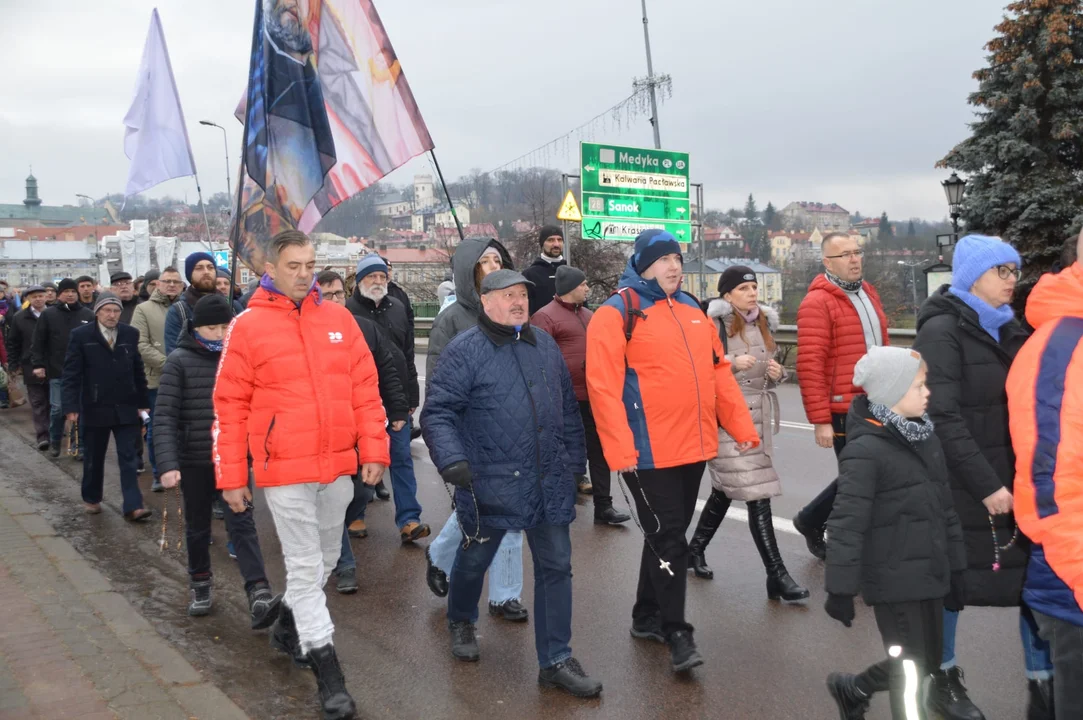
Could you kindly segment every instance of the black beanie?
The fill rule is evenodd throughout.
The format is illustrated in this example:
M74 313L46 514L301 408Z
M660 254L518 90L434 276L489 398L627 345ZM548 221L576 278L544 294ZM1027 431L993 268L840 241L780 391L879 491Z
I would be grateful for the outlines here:
M720 277L718 285L718 291L720 297L730 292L740 285L746 282L757 282L757 277L750 267L740 265L735 265L727 268Z
M56 287L57 287L58 294L68 290L78 290L78 286L75 280L68 278L63 278Z
M571 292L583 284L586 280L586 276L582 270L569 266L563 265L557 268L555 276L555 295L562 296Z
M196 303L193 314L192 328L210 325L229 324L233 318L233 311L229 302L224 296L214 293L203 297Z
M548 225L542 227L539 232L538 242L540 247L544 245L545 241L552 236L559 236L563 241L563 234L562 229L558 226Z

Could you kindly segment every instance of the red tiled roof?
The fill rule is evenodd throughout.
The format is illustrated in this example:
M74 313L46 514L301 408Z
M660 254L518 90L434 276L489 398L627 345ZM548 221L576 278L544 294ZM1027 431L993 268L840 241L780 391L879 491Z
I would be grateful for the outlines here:
M417 263L433 263L448 264L450 257L444 249L434 248L389 248L379 253L394 265Z
M65 227L31 227L17 228L13 237L8 239L23 240L35 240L84 241L92 236L96 239L115 234L119 231L130 231L128 224L123 225L84 225Z

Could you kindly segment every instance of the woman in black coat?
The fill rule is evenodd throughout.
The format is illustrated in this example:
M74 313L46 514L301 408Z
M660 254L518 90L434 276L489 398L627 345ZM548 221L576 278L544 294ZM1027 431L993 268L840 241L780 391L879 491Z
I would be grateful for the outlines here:
M213 395L223 340L233 316L231 305L225 297L213 293L200 299L194 309L189 331L183 335L177 348L169 355L163 368L155 409L155 454L163 486L170 489L180 483L183 498L190 587L189 616L207 615L212 608L210 551L212 507L216 493L212 428L215 418ZM253 630L268 626L277 618L279 599L274 596L267 581L251 508L239 515L226 508L226 523L248 596Z
M1027 556L1027 539L1017 530L1011 510L1015 461L1010 434L1005 384L1012 361L1028 336L1013 316L1010 306L1022 259L1012 247L996 238L971 235L960 240L954 255L953 283L932 294L921 309L914 349L920 352L929 366L930 411L948 463L955 505L964 529L968 566L963 579L964 605L1007 607L1020 606ZM936 675L928 697L930 706L948 719L978 720L984 716L968 697L955 661L955 637L959 612L945 611L942 671ZM1047 645L1039 639L1027 612L1023 613L1020 623L1032 703L1040 705L1053 673Z

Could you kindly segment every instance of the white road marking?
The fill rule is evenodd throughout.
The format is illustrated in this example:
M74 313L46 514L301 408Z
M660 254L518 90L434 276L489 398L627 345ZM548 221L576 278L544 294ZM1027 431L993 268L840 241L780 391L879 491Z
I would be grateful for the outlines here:
M814 428L813 424L785 421L781 421L780 426L785 428L803 430L812 431Z
M776 531L799 536L800 534L795 528L791 521L775 516L773 519L773 524ZM726 514L726 520L732 519L748 524L748 515L747 510L735 507L731 507ZM702 511L707 501L701 499L697 501L696 506L697 511Z

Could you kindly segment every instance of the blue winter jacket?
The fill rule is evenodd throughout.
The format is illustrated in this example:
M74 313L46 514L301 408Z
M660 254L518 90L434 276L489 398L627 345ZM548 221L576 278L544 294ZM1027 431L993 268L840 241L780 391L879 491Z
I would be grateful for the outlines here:
M575 519L575 475L587 471L584 430L569 371L554 340L545 332L528 327L519 337L493 338L480 325L460 333L446 346L432 375L427 378L427 392L420 423L434 464L440 471L463 459L469 463L482 526L496 529L523 530L543 524L568 525ZM478 523L470 491L458 489L454 497L459 519L468 534L473 533Z

